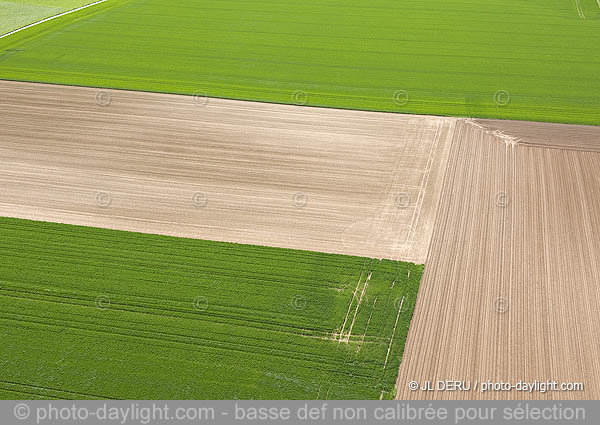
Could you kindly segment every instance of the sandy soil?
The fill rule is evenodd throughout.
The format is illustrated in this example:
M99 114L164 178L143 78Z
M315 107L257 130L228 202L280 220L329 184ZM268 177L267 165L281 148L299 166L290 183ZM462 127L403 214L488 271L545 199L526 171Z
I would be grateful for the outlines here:
M0 135L0 215L169 235L413 261L422 264L426 258L455 120L450 118L414 116L254 103L195 97L10 82L0 82L0 113L5 124Z
M503 134L508 135L519 140L519 144L523 145L570 150L580 150L585 151L600 152L600 126L589 126L562 124L529 122L506 120L499 120L479 119L475 121L493 131L498 131Z
M550 139L537 141L538 145L560 145L558 150L523 144L512 146L493 134L497 128L484 129L466 122L459 122L457 126L432 243L398 379L398 399L599 399L600 393L600 152L563 149L575 140ZM552 381L584 384L584 391L531 392L507 391L481 393L482 383L491 381L516 384L520 381ZM436 386L438 380L471 381L472 391L410 391L409 382L416 381L421 385L430 380ZM575 130L549 124L545 134ZM579 143L594 149L591 140ZM595 128L582 128L583 133L594 132ZM546 125L532 124L538 130Z

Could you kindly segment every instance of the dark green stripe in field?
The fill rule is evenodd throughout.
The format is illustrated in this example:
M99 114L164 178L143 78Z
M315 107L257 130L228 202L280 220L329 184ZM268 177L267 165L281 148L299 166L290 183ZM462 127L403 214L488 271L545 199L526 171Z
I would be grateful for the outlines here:
M0 392L5 398L48 398L207 399L256 398L267 399L330 398L365 399L391 398L422 272L422 266L392 261L150 235L5 218L0 218Z
M0 40L0 79L20 80L190 94L201 92L217 97L387 111L596 124L600 124L600 9L594 0L504 0L494 1L456 0L434 0L427 2L411 0L195 0L110 0L105 3L47 23Z

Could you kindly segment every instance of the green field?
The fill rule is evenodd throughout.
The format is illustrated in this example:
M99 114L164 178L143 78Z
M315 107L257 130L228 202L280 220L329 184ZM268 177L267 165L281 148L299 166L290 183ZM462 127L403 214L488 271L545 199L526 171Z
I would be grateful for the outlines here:
M0 335L0 398L248 399L324 398L372 399L391 398L421 276L422 266L392 261L150 235L5 218L0 218Z
M18 0L16 1L0 1L0 14L2 17L0 20L0 35L43 19L93 2L95 0Z
M594 124L600 124L600 6L596 0L500 0L496 1L436 0L425 2L410 0L195 0L111 0L0 40L0 79L20 80L190 94L199 92L218 97L360 109L462 116L491 117Z

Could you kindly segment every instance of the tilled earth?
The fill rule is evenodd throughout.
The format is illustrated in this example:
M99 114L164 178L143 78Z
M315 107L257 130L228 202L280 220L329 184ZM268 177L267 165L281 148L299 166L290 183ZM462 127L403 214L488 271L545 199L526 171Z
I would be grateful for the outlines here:
M12 82L0 82L0 113L5 124L0 135L0 215L160 234L410 261L422 264L426 258L455 119L352 111L245 102L209 98Z
M600 141L596 128L482 120L457 124L438 216L398 379L398 399L599 399L600 395ZM435 390L439 381L456 381L472 388L468 391L446 390L443 382L436 391L410 390L412 380L423 386L430 380ZM507 386L539 382L556 381L559 390L542 392L542 385L531 391L510 390ZM583 383L584 390L562 391L560 384ZM532 138L528 125L541 130L541 135ZM499 390L481 391L490 384Z

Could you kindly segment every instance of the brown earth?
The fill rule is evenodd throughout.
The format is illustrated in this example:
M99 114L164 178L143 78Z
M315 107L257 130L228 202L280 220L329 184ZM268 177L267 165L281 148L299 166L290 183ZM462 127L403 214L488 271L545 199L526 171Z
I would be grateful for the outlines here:
M597 134L597 128L561 126L532 123L532 127L552 137L536 139L534 145L510 143L517 138L527 139L529 128L525 123L498 122L484 129L480 124L463 121L457 124L430 251L407 341L398 380L398 399L600 399L600 154L597 150L600 139L586 138L586 134ZM584 384L584 391L527 392L517 391L482 392L482 383L491 381L516 384L520 381L552 381ZM435 389L439 380L471 381L471 391L410 391L409 383L431 381ZM566 141L559 135L574 135Z
M398 379L398 398L511 398L600 399L600 153L597 128L490 120L469 120L337 110L207 99L157 94L7 82L0 82L0 111L4 123L0 137L0 215L190 237L414 261L427 263ZM522 381L583 382L586 390L569 392L480 392L483 381L516 383ZM477 381L478 388L470 391L409 391L408 382L447 380Z
M455 120L448 118L387 114L234 101L196 97L11 82L0 82L0 113L5 124L0 135L0 215L66 223L206 239L394 259L423 263L427 254L446 161Z
M510 135L519 140L519 144L523 145L570 150L578 150L600 152L600 126L588 126L564 124L546 123L503 120L478 119L476 122L492 131L498 131L503 134Z

